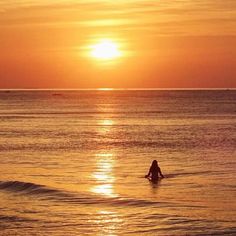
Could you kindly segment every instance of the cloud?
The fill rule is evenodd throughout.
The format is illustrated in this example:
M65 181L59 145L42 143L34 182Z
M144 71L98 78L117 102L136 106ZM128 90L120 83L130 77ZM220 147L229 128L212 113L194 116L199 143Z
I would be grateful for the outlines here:
M154 1L134 0L126 1L122 0L118 1L102 0L83 0L77 1L73 0L69 1L61 0L27 0L23 1L13 0L0 0L0 27L13 27L36 26L65 27L69 26L79 28L92 28L97 27L110 29L124 31L130 30L140 32L146 31L151 35L169 35L173 34L196 35L200 34L209 35L223 34L226 35L236 35L236 0L181 0L177 1L167 0Z

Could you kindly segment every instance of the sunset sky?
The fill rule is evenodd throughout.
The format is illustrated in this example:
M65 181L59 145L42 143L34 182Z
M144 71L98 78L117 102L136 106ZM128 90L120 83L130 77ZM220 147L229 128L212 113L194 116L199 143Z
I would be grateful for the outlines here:
M229 88L236 88L236 0L157 0L153 1L143 0L40 0L0 0L0 88L101 88L105 87L122 88Z

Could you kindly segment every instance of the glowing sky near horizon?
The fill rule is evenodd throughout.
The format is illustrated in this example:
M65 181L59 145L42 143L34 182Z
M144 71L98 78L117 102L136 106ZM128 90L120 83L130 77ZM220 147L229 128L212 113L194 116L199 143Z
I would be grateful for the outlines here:
M150 1L138 0L134 1L84 0L71 1L39 0L18 1L14 0L0 0L0 88L72 88L113 87L117 88L132 87L236 87L235 73L236 59L236 1L232 0L191 0L180 0L174 1L168 0ZM108 39L121 45L126 56L119 59L119 63L108 65L103 65L86 56L89 47L104 39Z

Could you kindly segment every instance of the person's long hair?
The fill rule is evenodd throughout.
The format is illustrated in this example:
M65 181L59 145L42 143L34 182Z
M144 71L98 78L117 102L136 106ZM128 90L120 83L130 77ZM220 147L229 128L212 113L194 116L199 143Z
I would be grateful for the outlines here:
M153 171L158 169L158 162L155 160L153 160L151 167L152 172Z

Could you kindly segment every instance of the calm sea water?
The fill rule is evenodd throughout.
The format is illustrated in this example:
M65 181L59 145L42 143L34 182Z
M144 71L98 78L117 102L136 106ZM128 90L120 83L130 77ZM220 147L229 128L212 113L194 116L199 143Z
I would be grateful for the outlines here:
M236 100L236 91L9 91L0 91L0 235L140 235L236 235ZM152 159L157 159L166 178L154 185L143 177L148 171Z

